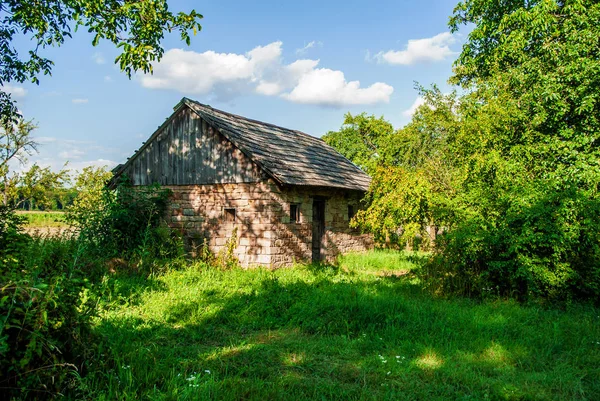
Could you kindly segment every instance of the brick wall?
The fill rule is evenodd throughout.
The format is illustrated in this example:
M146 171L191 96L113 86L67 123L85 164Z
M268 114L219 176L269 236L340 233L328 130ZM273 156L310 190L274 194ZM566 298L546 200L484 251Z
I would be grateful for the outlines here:
M309 262L312 257L312 201L314 196L326 197L324 252L327 261L333 262L338 254L350 251L361 251L373 247L372 236L362 234L348 227L348 203L358 207L361 194L355 192L335 190L323 190L294 187L280 188L270 180L257 183L194 185L184 186L167 186L173 191L168 220L171 227L182 231L190 250L206 241L211 250L215 254L222 250L236 227L238 240L234 253L245 267L256 265L271 267L280 267L289 265L295 262ZM298 204L300 208L300 222L290 222L290 204ZM224 208L235 208L235 222L226 222L224 215Z

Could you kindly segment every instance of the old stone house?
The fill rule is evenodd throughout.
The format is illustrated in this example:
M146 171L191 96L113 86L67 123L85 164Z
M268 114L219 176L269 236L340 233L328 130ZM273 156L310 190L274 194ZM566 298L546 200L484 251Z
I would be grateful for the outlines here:
M172 199L167 219L171 227L181 230L190 245L205 241L214 253L218 253L237 229L235 252L243 266L261 265L269 267L279 267L302 261L333 261L338 254L350 251L363 251L373 246L372 238L349 227L349 221L359 207L359 202L370 182L370 177L322 140L304 133L234 115L185 98L175 106L173 114L163 123L128 161L114 169L116 176L127 175L135 186L142 186L157 183L172 190Z

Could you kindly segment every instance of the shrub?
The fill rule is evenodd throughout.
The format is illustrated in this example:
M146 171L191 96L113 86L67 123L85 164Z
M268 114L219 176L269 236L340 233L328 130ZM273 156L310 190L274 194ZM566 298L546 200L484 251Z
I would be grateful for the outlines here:
M76 202L67 212L67 219L79 229L81 240L90 248L89 252L109 257L135 258L141 262L156 258L161 259L180 257L182 253L182 240L177 233L167 228L163 221L170 191L157 185L145 187L133 187L123 178L114 190L104 187L100 191L94 189L95 193L93 202L86 198L86 202ZM84 189L83 196L87 194Z
M152 273L155 259L178 258L182 253L181 238L162 223L169 192L157 186L134 188L123 182L114 191L103 186L107 176L104 170L88 170L78 182L80 196L68 212L67 220L77 228L77 232L59 237L31 237L21 231L25 220L8 208L0 207L0 390L7 398L47 398L68 392L72 395L79 391L77 377L83 372L94 352L90 323L96 312L96 306L93 283L104 275L108 260L112 258L134 259L133 265L138 272Z
M30 238L25 246L11 252L0 263L0 350L0 388L8 397L34 398L46 398L64 392L74 383L72 372L81 371L89 349L90 339L90 320L95 311L95 305L90 296L90 283L87 270L82 268L85 262L78 251L80 247L75 238Z
M26 222L26 218L23 217L16 214L12 208L5 206L0 206L0 263L11 263L10 259L14 258L14 255L24 248L29 240L29 236L21 231Z
M237 234L237 228L234 228L230 238L228 238L224 246L216 256L213 262L217 267L224 270L228 270L239 267L240 265L238 258L235 256L234 251L237 246L238 237Z
M562 190L533 191L528 194L512 197L498 216L472 215L437 240L438 254L425 272L432 287L445 292L479 296L492 294L525 300L536 298L549 300L600 299L600 202L574 188Z

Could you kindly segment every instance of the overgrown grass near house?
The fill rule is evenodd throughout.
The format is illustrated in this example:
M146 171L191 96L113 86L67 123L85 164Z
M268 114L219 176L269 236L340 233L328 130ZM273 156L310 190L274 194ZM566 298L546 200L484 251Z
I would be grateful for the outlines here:
M426 293L410 270L418 269L419 255L395 252L376 251L365 255L349 255L341 259L339 267L307 266L276 270L217 270L201 263L146 279L135 276L111 276L102 284L101 313L93 328L103 339L98 347L100 366L92 365L81 384L90 398L104 400L207 400L328 399L351 400L595 400L600 399L600 311L594 307L573 306L561 311L503 301L480 303L465 299L439 300ZM403 274L381 275L379 271L395 271Z

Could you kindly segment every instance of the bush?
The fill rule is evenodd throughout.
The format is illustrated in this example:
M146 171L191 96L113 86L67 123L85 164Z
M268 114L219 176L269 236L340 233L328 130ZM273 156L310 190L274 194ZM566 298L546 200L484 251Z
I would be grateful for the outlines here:
M19 249L13 248L7 252L5 248L0 263L0 357L0 387L7 397L34 398L46 398L62 393L75 384L73 372L81 372L90 349L90 320L96 310L90 295L89 269L83 269L85 261L78 252L80 248L75 238L28 238ZM20 238L24 235L17 231L15 235Z
M183 247L181 238L177 233L167 228L163 221L170 191L157 185L146 187L133 187L127 183L127 179L123 179L114 190L104 187L95 193L93 201L89 199L88 192L82 190L82 195L86 202L76 202L67 212L67 219L78 228L80 237L92 253L108 258L119 257L127 259L137 259L141 264L145 264L152 259L167 259L181 256Z
M592 197L574 189L537 191L512 197L498 217L474 215L464 220L453 229L438 239L438 254L426 271L433 287L444 292L480 296L491 294L525 300L536 298L557 301L580 299L600 300L600 202Z
M156 186L145 188L134 188L124 183L113 190L94 184L94 191L82 191L82 196L68 212L69 222L77 227L76 233L59 237L33 238L21 232L24 221L10 209L0 208L0 317L0 392L10 398L49 398L62 393L76 394L79 390L77 377L84 372L94 354L94 341L90 330L91 320L97 311L93 283L105 274L111 258L133 259L135 270L147 273L153 272L155 259L167 259L180 256L182 248L180 238L162 223L169 192ZM103 177L99 173L91 177Z
M0 206L0 263L2 264L13 263L11 261L14 257L14 255L24 248L27 244L30 238L27 234L23 233L22 229L27 220L23 217L16 214L12 208L5 206Z

